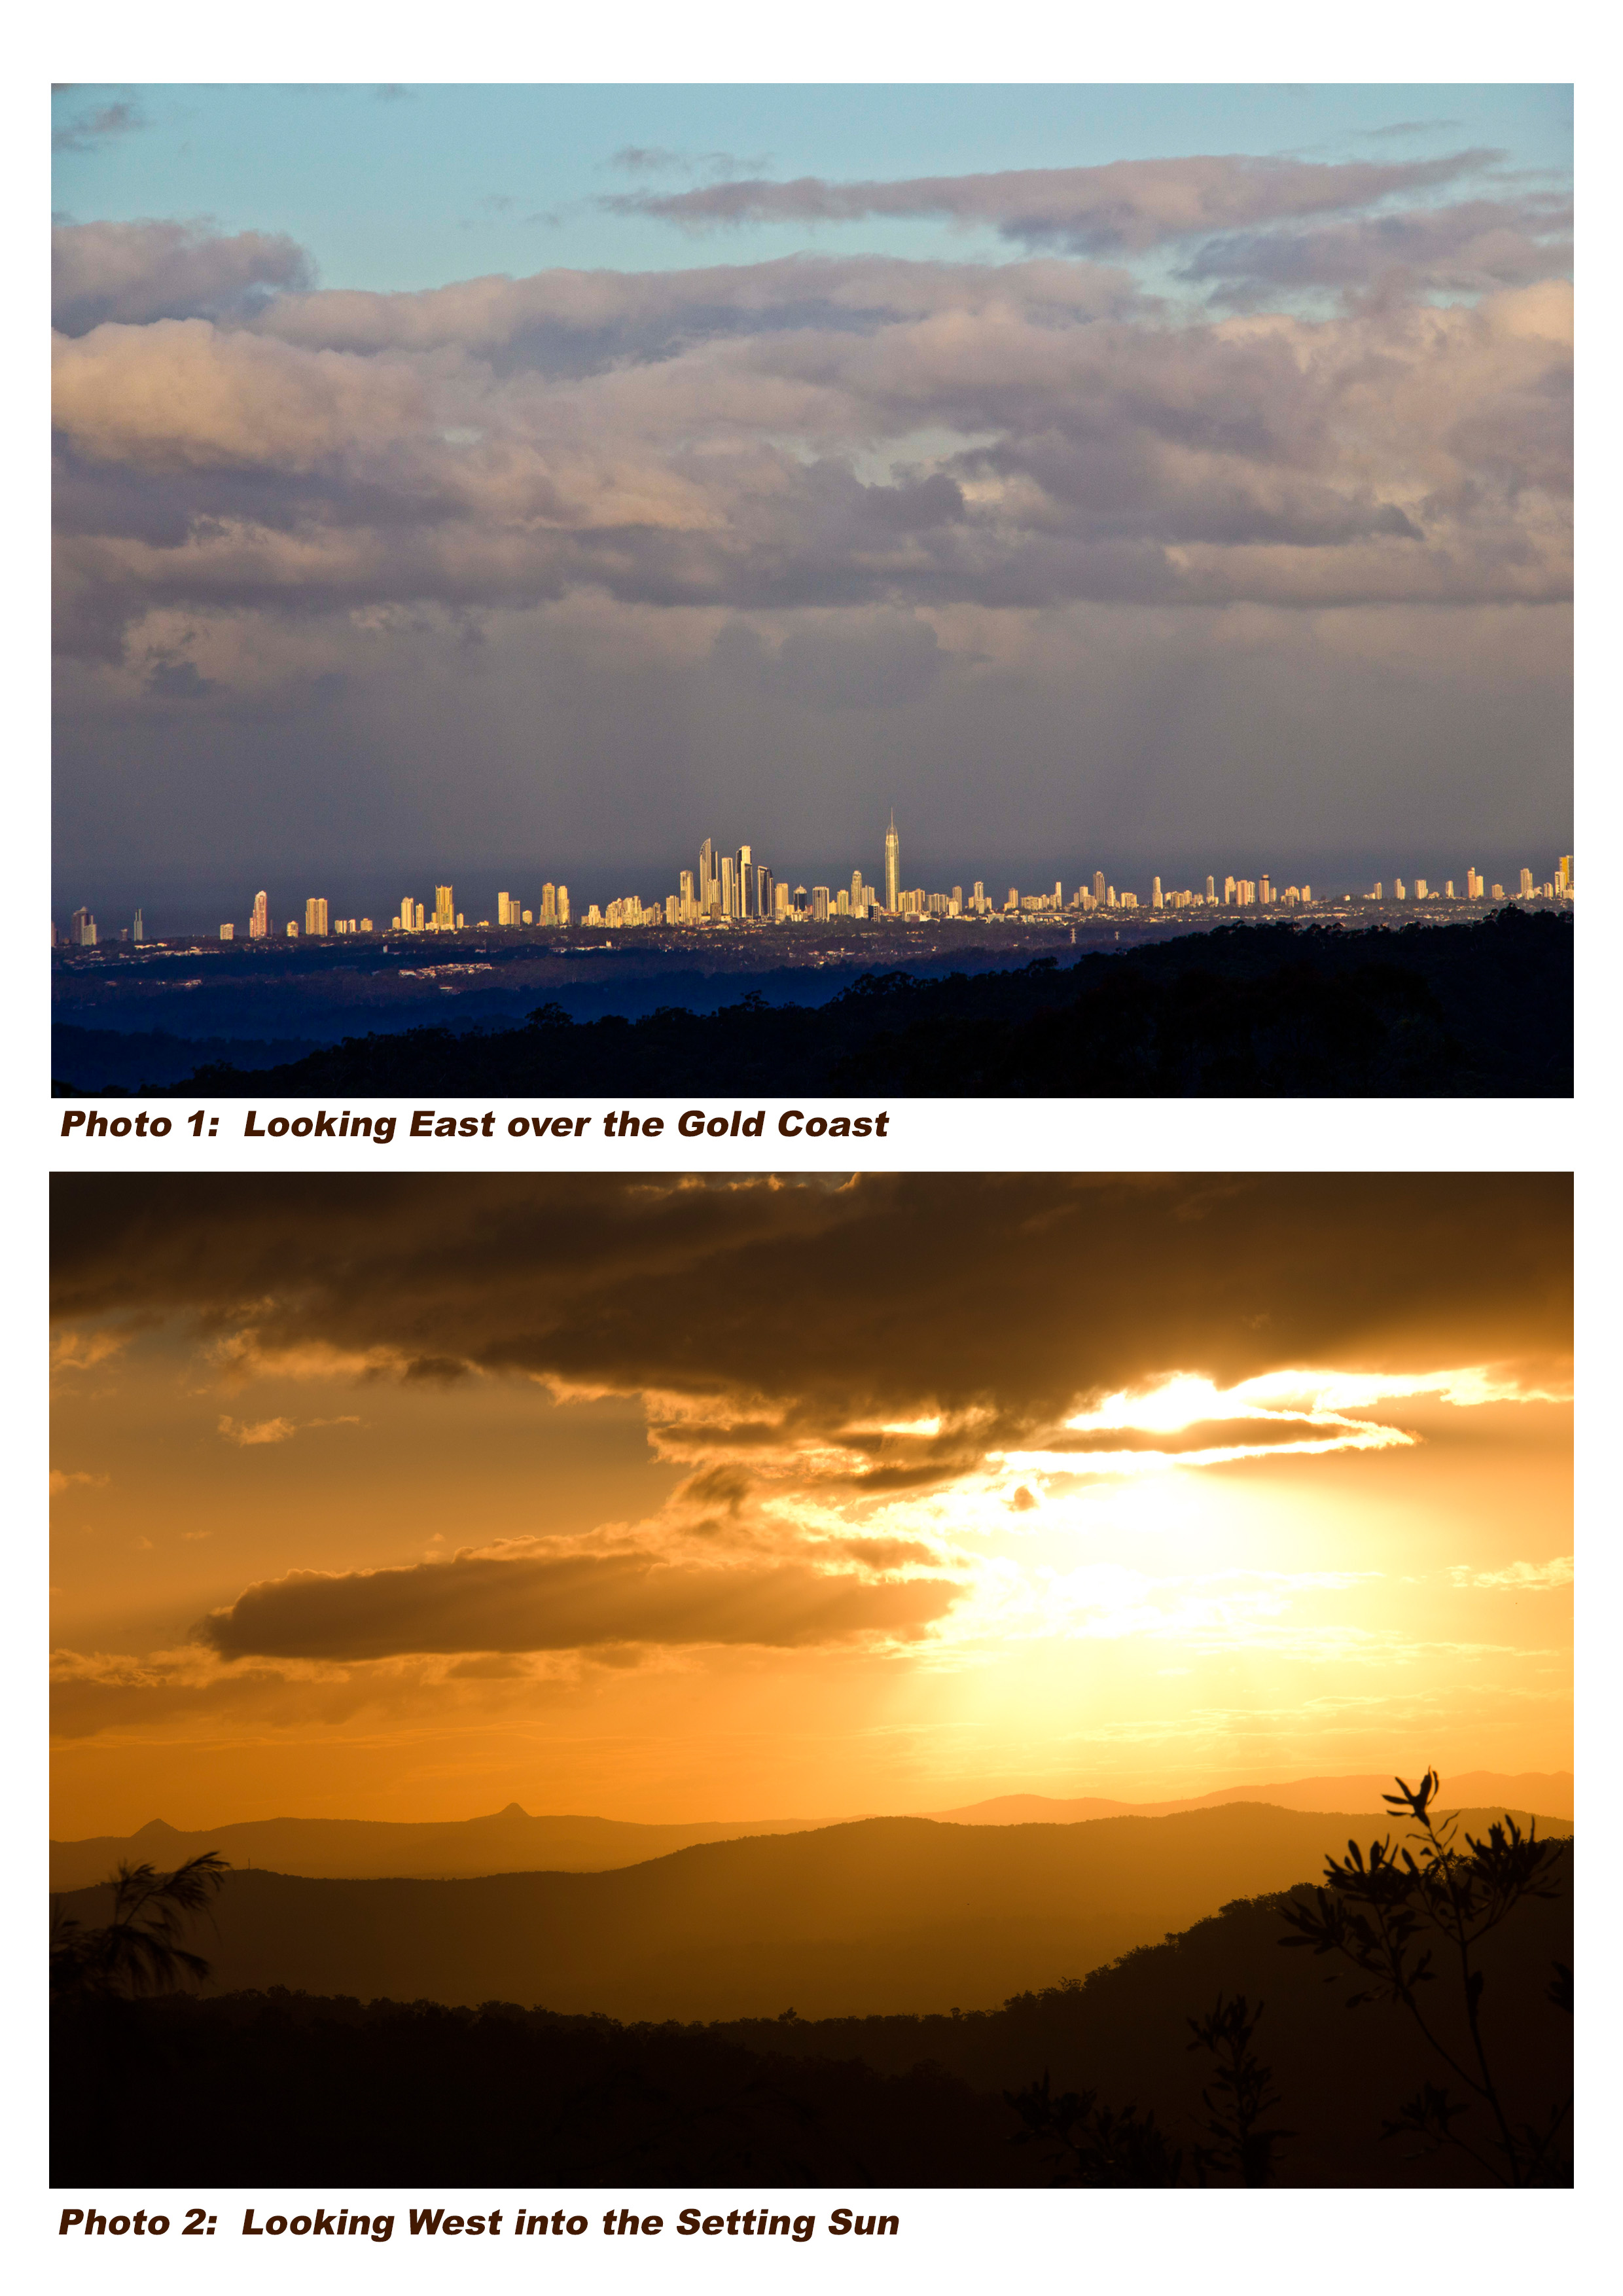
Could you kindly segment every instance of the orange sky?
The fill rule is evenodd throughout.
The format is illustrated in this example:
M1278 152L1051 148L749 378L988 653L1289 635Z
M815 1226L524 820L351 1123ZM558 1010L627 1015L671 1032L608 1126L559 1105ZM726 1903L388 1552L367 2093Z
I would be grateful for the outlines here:
M1304 1775L1422 1767L1552 1770L1570 1766L1570 1242L1562 1184L1537 1178L1149 1180L885 1177L845 1184L583 1179L77 1182L56 1192L53 1461L58 1837L276 1815L456 1818L504 1805L649 1820L792 1816L939 1808L1012 1790L1154 1798Z

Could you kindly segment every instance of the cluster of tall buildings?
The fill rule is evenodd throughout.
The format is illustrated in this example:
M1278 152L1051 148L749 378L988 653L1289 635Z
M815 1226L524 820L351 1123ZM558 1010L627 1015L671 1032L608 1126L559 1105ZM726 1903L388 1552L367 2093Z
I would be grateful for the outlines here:
M1197 908L1308 907L1316 902L1311 884L1277 886L1266 872L1254 879L1207 874L1203 890L1168 887L1155 875L1147 898L1109 882L1101 868L1068 899L1058 878L1050 891L989 894L983 880L939 891L902 886L899 838L893 813L884 839L882 892L854 867L848 885L790 886L745 843L728 852L704 840L695 870L680 872L676 891L646 904L634 893L575 914L567 885L545 882L532 906L507 890L497 893L496 919L477 919L473 928L627 928L841 922L901 918L1034 920L1040 917ZM383 926L366 916L331 919L326 897L307 898L302 921L288 918L275 937L316 939L377 932L455 932L469 929L449 884L436 886L431 907L408 894ZM1443 902L1567 901L1573 898L1572 856L1563 854L1542 882L1525 866L1513 894L1496 881L1489 888L1475 865L1466 868L1463 897L1451 878L1439 889L1423 877L1394 880L1390 899L1397 904ZM84 907L75 910L66 939L70 947L96 947L100 938L94 916ZM268 893L255 895L245 936L257 941L274 936ZM1367 892L1341 899L1387 905L1386 882L1377 880ZM118 932L119 941L144 941L143 914L137 908L132 927ZM222 942L237 939L237 925L228 921L218 928Z

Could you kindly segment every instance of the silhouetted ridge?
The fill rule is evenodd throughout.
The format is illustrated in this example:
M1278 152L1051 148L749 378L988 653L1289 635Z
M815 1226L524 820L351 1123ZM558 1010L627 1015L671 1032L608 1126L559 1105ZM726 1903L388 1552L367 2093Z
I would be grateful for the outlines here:
M1110 2109L1152 2112L1175 2145L1189 2146L1201 2128L1202 2064L1190 2054L1188 2023L1225 1992L1266 2001L1265 2047L1292 2136L1279 2152L1278 2182L1305 2186L1454 2185L1480 2182L1454 2156L1422 2156L1379 2135L1395 2101L1424 2078L1428 2061L1407 2020L1373 2009L1348 2015L1346 1983L1329 1983L1314 1956L1281 1950L1284 1903L1313 1899L1307 1886L1250 1898L1079 1979L1021 1992L994 2011L815 2021L784 2007L771 2017L704 2027L633 2024L488 2001L480 2007L319 1997L282 1990L118 2004L58 2016L53 2033L52 2182L62 2185L461 2186L727 2185L745 2187L1040 2186L1061 2173L1050 2152L1013 2143L1021 2123L1006 2094L1038 2083L1096 2091ZM1570 2081L1570 2020L1549 2013L1550 1968L1571 1961L1570 1850L1559 1857L1560 1896L1520 1906L1482 1952L1488 1995L1510 2040L1504 2072L1519 2112Z
M822 1006L769 1004L754 994L708 1014L669 1006L632 1021L617 1014L575 1023L555 1004L542 1005L521 1028L422 1029L350 1038L299 1060L259 1069L216 1062L156 1088L178 1095L496 1096L863 1094L887 1096L1570 1095L1572 1084L1572 922L1563 914L1510 907L1478 922L1354 931L1287 922L1225 926L1062 966L1046 956L1020 969L924 980L899 972L869 974Z
M209 1952L219 1991L285 1986L315 1993L431 1999L470 2006L492 1997L633 2020L775 2014L788 2002L807 2016L984 2006L1160 1939L1234 1898L1286 1887L1318 1868L1323 1845L1366 1828L1369 1819L1240 1804L1161 1817L1117 1817L1080 1824L977 1827L899 1817L700 1845L641 1865L598 1873L501 1873L460 1880L311 1880L257 1870L231 1872L218 1898ZM61 1899L65 1914L94 1925L107 1892L86 1889Z

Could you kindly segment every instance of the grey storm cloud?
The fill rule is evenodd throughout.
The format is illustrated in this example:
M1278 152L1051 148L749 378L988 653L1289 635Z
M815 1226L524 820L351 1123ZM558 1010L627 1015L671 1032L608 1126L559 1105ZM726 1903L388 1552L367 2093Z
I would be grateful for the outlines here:
M848 1182L700 1184L591 1176L56 1178L53 1196L53 1311L63 1319L174 1316L217 1338L246 1332L264 1356L334 1349L381 1376L410 1376L414 1365L549 1379L575 1388L684 1398L717 1426L686 1431L698 1450L734 1422L753 1435L741 1456L791 1436L871 1439L869 1455L916 1476L963 1472L984 1448L1012 1445L1075 1406L1179 1371L1230 1382L1287 1366L1419 1372L1495 1361L1563 1358L1570 1347L1570 1181L1561 1175L1053 1176L878 1174ZM881 1425L946 1414L937 1451L881 1434Z
M677 193L637 192L603 195L601 204L611 211L649 216L692 229L781 222L839 223L870 217L940 218L994 227L1002 237L1029 247L1053 246L1075 253L1141 252L1160 242L1283 218L1363 209L1397 195L1419 193L1479 174L1502 154L1475 149L1422 160L1326 162L1234 155L1191 156L1099 165L881 181L836 182L814 176L781 183L757 177L717 183Z
M108 322L140 324L163 318L245 316L275 292L306 289L313 284L313 267L305 251L285 234L247 232L224 236L201 225L152 220L132 224L96 223L60 225L53 232L53 328L61 334L78 337Z
M128 627L153 611L342 617L391 605L469 614L594 591L636 606L1048 609L1086 600L1159 605L1552 603L1570 595L1570 293L1551 279L1443 308L1389 297L1316 322L1282 313L1174 324L1119 271L1053 258L999 266L807 259L653 275L553 273L401 295L261 291L297 262L281 242L185 238L71 242L70 310L154 312L137 324L114 317L54 339L59 643L66 652L116 659Z
M798 1648L880 1636L917 1638L963 1591L950 1578L873 1580L847 1572L819 1572L797 1562L710 1568L661 1562L647 1553L562 1554L509 1551L460 1553L447 1562L337 1574L303 1571L248 1587L232 1604L199 1623L195 1636L227 1660L250 1656L361 1661L407 1654L587 1649L607 1644L635 1643L671 1646L731 1644Z

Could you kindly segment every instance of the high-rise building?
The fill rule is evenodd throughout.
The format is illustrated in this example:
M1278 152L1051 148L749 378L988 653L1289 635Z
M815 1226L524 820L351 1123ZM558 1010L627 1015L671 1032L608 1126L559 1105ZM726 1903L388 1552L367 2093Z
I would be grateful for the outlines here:
M70 945L84 947L97 946L97 931L94 917L86 907L81 907L74 911L70 933Z
M1428 898L1428 881L1422 877L1417 877L1415 883L1415 898L1422 901Z
M234 940L234 922L223 922L219 930L219 937L222 941Z
M769 919L773 914L775 883L774 873L768 865L763 864L755 865L755 891L753 913L758 919Z
M269 932L268 899L266 891L261 890L254 898L249 928L250 939L266 938Z
M1152 906L1154 910L1161 910L1164 906L1164 903L1161 881L1159 875L1155 875L1152 880Z
M138 907L135 911L132 931L132 941L138 944L144 942L145 938L143 909Z
M570 909L569 890L566 884L561 883L556 888L557 921L560 927L567 927L570 921Z
M691 922L695 914L694 872L684 871L679 873L679 921Z
M1532 897L1534 890L1534 884L1530 869L1525 866L1521 870L1519 890L1521 898L1529 898Z
M713 846L710 839L706 839L700 848L697 896L701 913L708 914L718 898Z
M1371 894L1369 898L1378 903L1383 901L1383 881L1375 881Z
M751 914L751 897L755 890L751 850L747 843L738 848L734 856L734 888L736 906L734 913L740 919Z
M324 898L308 897L306 905L305 932L307 937L325 937L328 932L328 901Z
M779 919L786 918L791 913L792 902L791 890L786 883L779 882L774 886L774 914Z
M299 927L297 920L289 920L286 924L285 931L286 937L290 939L296 939L299 937Z
M1454 879L1446 881L1444 898L1452 903L1455 898L1455 886Z
M885 907L889 913L896 914L900 905L899 840L892 808L884 843L884 863Z
M1209 874L1206 880L1206 899L1209 904L1214 902L1216 898L1216 884L1214 875Z
M541 926L556 926L558 922L557 900L557 887L553 882L544 882L538 920Z
M731 918L736 914L733 857L724 854L719 858L717 898L721 916Z
M455 931L455 920L453 888L447 884L435 888L434 929L440 931Z
M1573 890L1572 856L1569 854L1559 857L1557 866L1557 890L1560 894L1570 896Z
M830 894L827 886L818 885L812 888L812 911L814 921L819 922L826 922L830 914Z
M1225 877L1223 906L1235 905L1237 890L1237 880L1231 874Z

